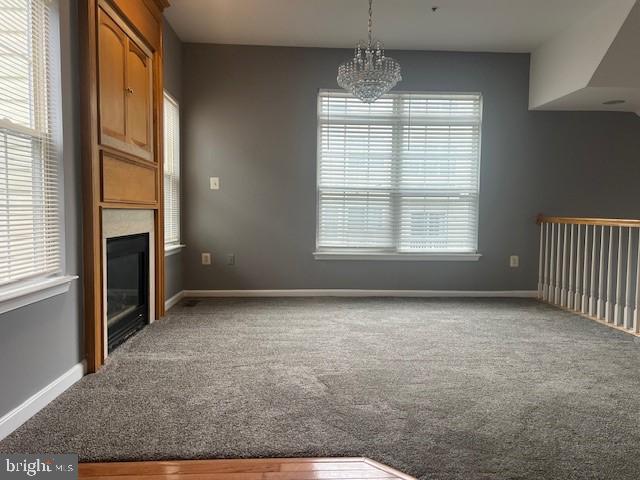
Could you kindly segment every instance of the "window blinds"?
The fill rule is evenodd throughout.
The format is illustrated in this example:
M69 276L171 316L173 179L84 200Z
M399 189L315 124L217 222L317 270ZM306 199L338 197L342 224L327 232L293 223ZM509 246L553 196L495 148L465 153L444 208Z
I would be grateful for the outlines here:
M53 71L51 63L51 38L52 2L48 0L0 0L0 285L39 275L61 273L62 259L60 168L55 137L57 128L52 101Z
M180 244L180 157L179 134L179 109L177 103L165 92L164 99L164 213L165 223L164 227L165 235L165 244L169 246Z
M429 252L472 253L477 251L477 225L481 116L482 107L480 94L395 93L386 95L374 103L366 104L345 92L320 91L318 103L318 203L317 251L348 251L410 253Z

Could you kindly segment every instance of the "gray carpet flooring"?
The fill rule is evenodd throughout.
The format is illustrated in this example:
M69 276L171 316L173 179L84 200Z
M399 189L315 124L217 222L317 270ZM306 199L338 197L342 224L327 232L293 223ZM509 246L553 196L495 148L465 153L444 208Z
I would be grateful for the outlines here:
M366 456L424 479L636 479L640 477L640 344L637 338L531 300L485 299L324 299L217 299L183 303L118 349L99 373L84 378L0 444L1 452L78 452L83 461L242 457L334 456Z

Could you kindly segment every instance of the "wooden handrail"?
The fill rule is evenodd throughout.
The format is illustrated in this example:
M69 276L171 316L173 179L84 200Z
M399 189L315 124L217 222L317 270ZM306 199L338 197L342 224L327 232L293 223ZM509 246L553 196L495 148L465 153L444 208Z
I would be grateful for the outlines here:
M620 219L550 216L538 215L539 232L538 298L549 303L581 314L612 327L640 337L640 219Z
M546 216L544 215L538 215L536 221L537 224L546 223L567 224L595 225L621 227L640 227L640 220L636 219L616 219L600 218L578 217Z

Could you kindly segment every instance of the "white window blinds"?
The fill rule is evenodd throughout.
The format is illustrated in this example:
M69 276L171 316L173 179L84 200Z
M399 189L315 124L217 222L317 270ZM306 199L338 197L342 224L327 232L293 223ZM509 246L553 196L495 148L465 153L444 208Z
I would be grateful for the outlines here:
M178 104L165 91L164 98L164 219L165 245L171 246L180 244L180 156L179 133L179 111Z
M318 106L318 203L317 252L446 253L475 253L477 249L477 224L481 118L482 104L480 94L395 93L386 95L374 103L366 104L344 92L320 91Z
M59 127L53 106L54 78L52 64L53 52L51 24L53 3L49 0L0 0L0 285L35 276L60 273L62 266L62 241L60 168L56 137Z

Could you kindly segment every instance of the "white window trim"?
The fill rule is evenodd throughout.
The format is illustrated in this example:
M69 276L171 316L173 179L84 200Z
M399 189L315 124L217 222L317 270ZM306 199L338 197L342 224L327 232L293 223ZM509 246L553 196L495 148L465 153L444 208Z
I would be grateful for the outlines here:
M177 227L178 231L178 240L167 243L165 238L165 257L168 256L177 254L187 246L181 243L182 232L181 225L182 220L181 199L181 187L179 184L178 189L178 223ZM178 169L179 175L178 180L181 181L181 177L182 159L180 153L180 134L181 136L180 123L181 116L180 109L180 104L174 96L165 89L163 92L163 105L165 99L172 103L176 108L178 112ZM163 189L164 187L164 165L163 167ZM165 148L164 141L163 137L163 148Z
M414 253L392 252L367 252L362 250L349 252L337 250L317 250L313 252L314 260L327 260L366 261L370 260L385 261L478 261L483 256L478 250L471 252L424 252ZM316 248L318 248L319 227L318 226L320 202L319 203L320 153L319 143L320 135L320 122L317 126L316 171ZM483 94L478 91L424 91L409 90L405 91L394 91L393 93L405 94L420 93L449 94L466 94L479 95L483 102ZM479 144L478 173L479 186L481 181L482 149L482 119L481 122ZM337 89L318 89L318 101L321 92L342 91ZM476 225L476 242L479 242L479 225ZM479 210L480 200L479 198L475 209ZM479 216L477 211L477 221L479 224ZM481 106L481 119L483 111Z
M329 251L325 252L313 252L315 260L342 260L353 261L366 260L389 261L477 261L483 256L478 253L378 253L342 252Z
M171 244L165 246L165 257L181 253L181 252L186 246L187 245L181 244Z
M24 282L9 287L5 286L0 293L0 314L44 300L51 297L65 293L69 290L72 281L79 278L75 275L65 275L46 278L40 278L28 282Z
M76 274L66 274L66 233L65 210L63 139L63 122L61 44L60 23L61 19L59 2L53 1L50 5L51 10L50 39L50 60L51 64L50 77L51 83L50 90L52 110L51 115L56 117L54 124L56 128L52 133L57 153L56 154L59 165L58 180L58 192L60 235L60 271L53 274L44 274L0 286L0 315L25 306L68 292L71 282L79 278ZM17 127L8 122L2 126Z

